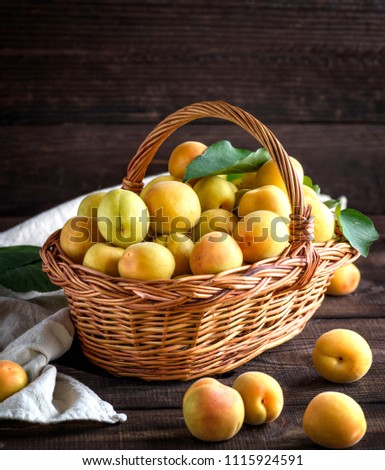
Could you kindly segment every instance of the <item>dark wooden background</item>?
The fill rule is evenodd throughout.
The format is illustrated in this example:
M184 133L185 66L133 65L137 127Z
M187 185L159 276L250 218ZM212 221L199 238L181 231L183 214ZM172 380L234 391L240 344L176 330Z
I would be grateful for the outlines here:
M324 192L337 196L347 194L349 205L368 214L383 214L385 205L384 173L385 123L385 2L348 0L248 1L225 0L137 1L38 1L0 0L0 229L5 229L31 216L85 192L120 183L130 159L145 136L162 118L179 108L196 101L222 99L245 109L271 127L291 155L296 156ZM196 138L208 143L227 137L234 144L258 148L258 144L235 126L213 120L204 120L184 127L165 143L148 170L148 175L165 170L170 149L182 140Z

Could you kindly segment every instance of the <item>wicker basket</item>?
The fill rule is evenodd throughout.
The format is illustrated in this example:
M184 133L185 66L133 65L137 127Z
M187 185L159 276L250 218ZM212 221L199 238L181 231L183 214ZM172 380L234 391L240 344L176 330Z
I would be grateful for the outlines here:
M139 193L148 166L160 146L170 134L185 124L196 119L209 117L227 120L239 126L256 138L268 151L277 164L284 180L292 206L290 245L281 256L215 275L188 276L176 279L145 282L107 276L73 263L64 255L59 245L60 230L50 236L41 250L44 268L53 283L62 287L68 300L71 314L83 352L91 361L115 375L136 377L148 380L186 380L230 371L269 349L281 344L299 334L321 303L330 278L337 267L355 260L359 255L350 245L338 239L322 244L311 243L308 235L313 233L311 207L305 207L302 188L286 152L271 131L250 114L225 102L216 101L193 104L177 111L160 122L146 138L129 164L122 187Z

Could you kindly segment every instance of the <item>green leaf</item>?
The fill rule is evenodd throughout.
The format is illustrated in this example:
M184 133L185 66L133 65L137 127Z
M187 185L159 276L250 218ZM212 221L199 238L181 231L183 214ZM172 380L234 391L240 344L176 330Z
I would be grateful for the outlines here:
M39 253L41 247L20 245L21 246L0 247L0 284L16 292L26 292L34 290L41 292L47 292L60 289L59 287L52 284L47 275L42 269L42 262Z
M325 201L324 200L324 204L330 209L336 208L339 204L340 206L340 201L337 199L330 199Z
M254 172L264 163L271 158L267 151L263 147L254 152L246 149L233 147L230 142L226 140L222 140L210 145L203 154L194 159L187 167L184 179L186 181L195 178L212 175L227 174L237 174L241 173Z
M39 256L40 247L37 246L21 245L16 246L0 247L0 273L4 273L9 269L29 264L40 260L40 254Z
M303 184L310 187L312 189L318 194L320 194L320 186L316 184L314 184L311 178L311 177L305 175L303 180Z
M368 255L370 245L379 238L379 234L375 228L373 222L366 216L357 210L348 208L341 210L340 211L337 205L336 215L339 225L344 236L353 247L358 250L361 255L365 257Z

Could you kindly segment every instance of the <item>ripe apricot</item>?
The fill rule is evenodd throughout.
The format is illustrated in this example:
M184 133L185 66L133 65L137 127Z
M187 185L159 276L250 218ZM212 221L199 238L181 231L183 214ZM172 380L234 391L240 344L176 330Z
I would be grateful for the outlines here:
M187 166L193 160L198 156L204 153L207 148L205 144L195 141L187 141L182 143L175 147L170 156L168 163L168 170L171 175L181 180L184 178Z

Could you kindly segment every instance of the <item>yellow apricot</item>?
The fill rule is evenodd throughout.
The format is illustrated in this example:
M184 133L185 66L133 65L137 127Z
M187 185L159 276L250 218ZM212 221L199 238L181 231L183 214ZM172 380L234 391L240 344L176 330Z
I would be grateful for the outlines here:
M169 159L168 164L168 170L171 175L181 180L184 178L187 166L193 160L198 156L204 153L207 148L205 144L195 141L186 141L174 148Z
M251 263L267 258L279 256L287 246L289 241L289 230L286 219L271 211L263 210L255 211L248 214L239 221L233 233L234 238L240 247L243 253L244 261Z
M194 189L200 201L202 212L211 209L215 209L222 208L230 211L234 208L235 198L235 192L234 190L235 186L230 182L218 175L208 176L201 179L194 185Z
M230 439L241 429L244 418L244 405L241 395L233 388L223 384L214 379L204 378L202 383L197 386L191 385L191 390L187 390L183 403L183 415L185 423L187 427L193 436L204 441L224 441Z
M372 352L370 347L366 340L360 335L354 331L348 329L336 328L321 335L316 342L312 355L313 364L318 373L323 377L332 382L339 383L348 383L357 381L367 373L371 366L372 362Z
M93 217L79 216L75 216L66 221L60 233L60 245L63 251L74 263L81 264L87 251L93 244L105 241L98 228L97 219Z
M330 280L330 283L327 288L326 294L334 296L340 296L347 295L354 292L357 288L360 282L361 276L360 271L356 265L352 263L350 263L336 269Z
M175 260L175 269L173 275L173 277L191 273L190 262L190 257L194 246L194 242L185 234L178 232L173 233L160 235L153 241L162 245L169 249L173 255Z
M352 397L340 392L331 391L320 393L311 400L306 409L303 418L303 429L305 433L312 441L321 446L332 449L342 449L350 447L356 444L365 435L367 427L365 416L361 407Z
M245 407L245 422L252 425L258 425L271 422L278 418L282 411L284 403L283 391L278 381L268 374L256 371L251 371L240 374L235 380L232 386L241 394Z
M276 213L283 217L287 218L289 223L289 218L291 211L291 207L287 195L278 187L274 185L267 185L246 192L240 200L238 208L238 216L242 217L253 211L260 210L268 210Z
M108 275L113 276L119 276L118 263L124 251L124 248L111 245L107 243L98 243L91 246L87 251L84 257L83 261L83 265L90 268Z
M317 194L311 187L304 184L302 187L305 199L310 200L317 200L319 199Z
M317 243L323 243L328 241L332 239L334 235L335 227L335 220L333 212L321 201L305 197L305 205L310 204L312 208L312 215L314 218L314 237L313 241Z
M259 187L272 184L279 187L283 191L287 194L287 190L282 177L276 164L273 160L268 160L257 170L255 178L255 187ZM298 177L301 184L303 182L304 172L302 166L297 159L293 157L289 157L291 162Z
M155 177L148 182L143 188L139 196L143 199L147 193L150 188L157 183L164 181L181 181L181 180L171 175L160 175L156 177Z
M187 184L177 181L162 181L152 186L144 197L144 201L148 208L150 214L151 224L157 233L165 233L182 232L186 233L196 224L201 214L201 208L199 199L194 190Z
M88 195L83 198L80 203L78 207L77 214L78 216L97 217L97 211L100 203L104 196L105 196L106 192L102 191L100 192L96 192Z
M241 266L243 262L242 252L235 240L227 233L218 231L214 231L202 236L196 243L191 253L190 262L191 270L193 274L215 274L227 270L233 269Z
M203 212L202 213L197 223L192 230L192 240L195 242L199 240L199 238L207 233L215 231L220 231L228 233L232 233L236 224L239 218L231 212L227 210L217 208L219 209L210 209Z
M118 263L118 268L120 276L132 279L145 280L170 279L174 273L175 267L175 260L170 250L160 244L149 242L142 242L130 246L125 249Z

